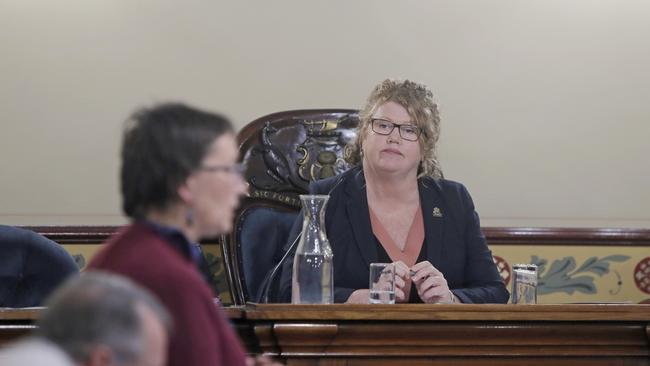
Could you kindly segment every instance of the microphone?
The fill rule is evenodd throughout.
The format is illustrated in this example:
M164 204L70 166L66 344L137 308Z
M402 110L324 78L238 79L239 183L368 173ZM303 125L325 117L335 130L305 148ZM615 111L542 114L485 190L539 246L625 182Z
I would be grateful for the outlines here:
M289 247L283 256L279 261L273 268L273 269L265 278L262 284L263 291L259 296L257 300L258 303L268 303L268 294L274 279L278 271L282 266L288 256L292 251L298 242L303 232L299 232L296 238Z
M278 271L282 266L299 241L302 235L302 232L299 232L295 240L291 244L283 256L279 261L273 268L271 272L267 275L262 283L262 288L263 290L258 297L257 300L258 303L268 303L268 298L269 292L276 275L277 275ZM346 179L347 172L341 175L337 181L328 192L327 195L331 195L332 192Z

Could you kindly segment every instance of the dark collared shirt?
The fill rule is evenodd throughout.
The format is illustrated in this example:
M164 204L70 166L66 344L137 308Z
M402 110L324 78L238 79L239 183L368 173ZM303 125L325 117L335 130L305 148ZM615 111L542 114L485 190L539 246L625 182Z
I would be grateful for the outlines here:
M190 259L198 265L199 264L202 256L200 245L189 240L182 231L172 226L164 225L151 221L146 220L145 223L161 236L174 248L187 258Z
M163 237L167 243L179 252L186 258L192 260L203 277L215 294L217 298L219 297L216 292L216 288L210 272L209 265L205 259L200 244L189 240L185 234L177 228L172 226L164 225L151 221L145 219L144 223L153 229L157 233Z

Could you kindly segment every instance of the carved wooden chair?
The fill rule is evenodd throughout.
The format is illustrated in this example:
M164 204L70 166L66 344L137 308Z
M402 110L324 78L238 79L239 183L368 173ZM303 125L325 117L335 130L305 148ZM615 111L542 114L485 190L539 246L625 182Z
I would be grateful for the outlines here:
M299 195L307 192L310 182L339 174L349 168L344 159L347 150L345 145L354 138L358 121L357 111L345 109L322 109L318 110L298 110L275 113L260 118L246 125L238 134L240 159L246 166L244 176L249 185L249 196L243 199L235 217L232 233L226 237L222 247L226 265L226 274L235 306L259 299L263 281L281 258L292 225L299 212L300 206ZM274 282L276 287L279 279L279 272ZM274 300L272 285L270 301Z

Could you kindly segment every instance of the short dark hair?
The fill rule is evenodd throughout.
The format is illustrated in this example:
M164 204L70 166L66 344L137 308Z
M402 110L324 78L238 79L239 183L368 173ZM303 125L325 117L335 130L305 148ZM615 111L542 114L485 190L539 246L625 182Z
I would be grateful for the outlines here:
M128 121L124 131L121 155L121 177L122 207L125 214L132 218L143 218L148 211L154 208L163 210L170 203L178 199L177 190L190 174L198 168L212 143L223 134L234 131L231 122L222 115L204 111L179 103L167 103L148 108L143 108L135 112Z
M138 306L145 306L152 311L169 333L172 325L170 315L155 297L126 278L118 275L91 271L67 280L46 302L46 308L38 319L36 335L52 342L58 346L74 360L78 362L85 362L96 345L105 345L111 349L118 362L132 362L142 358L144 350L144 345L142 321Z

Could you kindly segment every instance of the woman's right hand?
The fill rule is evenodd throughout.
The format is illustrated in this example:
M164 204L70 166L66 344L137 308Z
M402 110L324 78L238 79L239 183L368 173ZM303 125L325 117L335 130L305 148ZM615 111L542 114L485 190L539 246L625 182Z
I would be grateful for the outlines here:
M392 262L395 268L395 299L396 303L403 303L408 301L407 297L406 299L407 286L410 286L410 279L409 268L406 264L401 261Z

